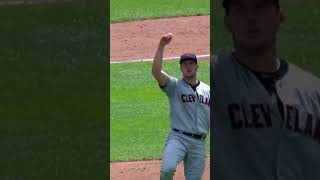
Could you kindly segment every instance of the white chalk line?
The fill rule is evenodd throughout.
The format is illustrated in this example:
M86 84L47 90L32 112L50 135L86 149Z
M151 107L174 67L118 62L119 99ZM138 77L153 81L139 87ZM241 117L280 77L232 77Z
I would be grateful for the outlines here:
M110 64L118 64L125 63L140 62L148 62L153 61L153 58L145 58L147 59L134 60L118 61L111 61ZM176 60L180 59L180 56L175 56L177 57L168 57L162 59L164 60ZM206 54L202 55L197 55L197 58L201 58L210 57L210 54Z

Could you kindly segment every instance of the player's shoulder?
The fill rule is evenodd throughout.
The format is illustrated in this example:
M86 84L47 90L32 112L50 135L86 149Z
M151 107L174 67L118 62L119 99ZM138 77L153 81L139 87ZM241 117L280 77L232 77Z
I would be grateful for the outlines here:
M168 79L168 81L172 81L177 82L179 81L179 79L171 75L167 75Z
M176 83L177 87L182 88L186 88L190 85L182 78L178 78L180 79L176 79Z
M210 69L212 72L216 72L216 70L220 70L225 71L222 69L226 69L235 68L236 66L235 62L233 60L233 55L232 53L229 53L225 54L219 54L211 55L210 62Z
M232 53L228 53L224 54L220 53L222 54L214 54L210 56L211 58L210 57L210 62L211 64L215 64L228 63L232 58Z
M167 88L169 87L173 87L178 81L178 79L177 78L170 75L166 74L167 78L165 83L162 87L159 83L159 87L163 90L169 89Z
M200 82L199 86L204 89L207 90L211 91L210 90L210 85L207 84L201 81L198 82Z
M314 90L319 92L320 90L320 78L313 74L291 63L288 63L288 76L289 81L300 89L306 90L310 90L314 91Z

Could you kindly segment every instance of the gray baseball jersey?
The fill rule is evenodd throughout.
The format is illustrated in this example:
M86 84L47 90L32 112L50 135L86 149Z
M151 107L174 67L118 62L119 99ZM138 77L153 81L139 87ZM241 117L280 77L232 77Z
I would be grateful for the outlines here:
M220 180L257 180L285 180L320 179L320 83L319 79L295 66L282 60L279 70L271 76L272 83L266 83L262 82L267 78L261 78L253 71L238 62L232 54L229 55L219 56L211 61L211 77L213 89L213 97L211 113L213 137L211 145L213 154L212 157L214 164L212 170L213 179Z
M210 124L210 87L206 84L200 81L200 84L196 88L195 92L188 83L182 79L177 79L171 76L169 76L168 80L165 87L161 89L165 92L169 99L170 107L170 127L181 130L187 132L197 134L204 134L208 133Z
M171 130L167 138L163 154L160 177L161 180L172 180L177 165L183 160L184 162L184 171L186 180L201 180L205 166L205 142L203 138L199 139L191 137L179 132L174 131L175 128L181 131L201 135L208 133L210 122L209 124L210 116L210 87L204 83L200 81L196 86L192 87L186 81L169 76L165 86L161 88L165 92L169 99L170 107L170 126L173 130Z

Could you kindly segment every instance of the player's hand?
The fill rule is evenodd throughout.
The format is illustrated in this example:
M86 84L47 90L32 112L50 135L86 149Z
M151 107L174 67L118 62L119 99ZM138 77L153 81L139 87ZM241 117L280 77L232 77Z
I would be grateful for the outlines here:
M161 46L165 46L170 43L174 35L174 34L169 32L169 33L164 34L161 38L160 40L160 44Z

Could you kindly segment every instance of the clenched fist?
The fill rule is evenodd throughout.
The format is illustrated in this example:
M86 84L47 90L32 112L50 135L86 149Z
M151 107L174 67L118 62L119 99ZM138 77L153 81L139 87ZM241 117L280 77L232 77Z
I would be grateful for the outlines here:
M169 33L164 34L161 38L160 40L160 44L161 46L165 46L170 43L174 35L173 34L169 32Z

